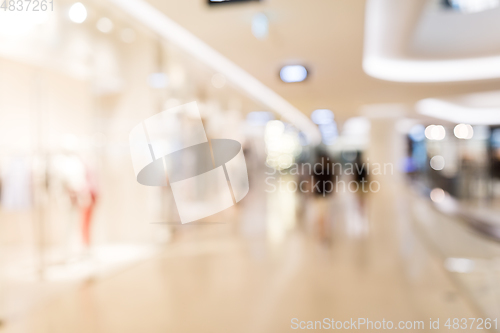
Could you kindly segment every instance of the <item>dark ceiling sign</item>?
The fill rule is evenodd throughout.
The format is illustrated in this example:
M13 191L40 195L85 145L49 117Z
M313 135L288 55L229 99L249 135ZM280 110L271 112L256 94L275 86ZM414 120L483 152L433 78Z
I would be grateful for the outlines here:
M209 5L218 5L223 4L240 3L249 2L262 1L260 0L207 0Z

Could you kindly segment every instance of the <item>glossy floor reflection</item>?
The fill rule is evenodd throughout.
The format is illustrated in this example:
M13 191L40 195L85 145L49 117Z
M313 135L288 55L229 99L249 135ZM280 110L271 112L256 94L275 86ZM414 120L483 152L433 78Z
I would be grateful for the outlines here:
M104 332L108 333L147 332L289 332L293 318L306 321L327 318L338 320L363 317L373 320L412 321L423 320L427 331L429 319L480 317L444 270L441 259L422 241L406 208L408 203L399 191L388 188L368 197L366 212L362 216L355 194L342 193L327 200L327 215L328 237L324 238L311 221L317 217L316 204L297 197L303 209L298 209L294 221L287 223L284 231L275 226L262 233L266 226L258 224L259 217L267 214L269 219L277 218L271 210L284 208L294 211L290 203L277 200L266 211L258 208L260 198L250 195L239 211L241 218L238 223L196 227L176 233L175 240L159 254L116 275L96 280L64 293L27 314L11 319L1 332ZM449 330L441 324L441 331Z

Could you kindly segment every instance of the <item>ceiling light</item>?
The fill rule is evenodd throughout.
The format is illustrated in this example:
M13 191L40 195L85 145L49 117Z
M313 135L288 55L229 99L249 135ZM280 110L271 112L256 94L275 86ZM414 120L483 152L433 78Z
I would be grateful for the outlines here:
M87 16L87 10L84 5L80 2L77 2L71 6L68 14L71 21L75 23L82 23L86 20Z
M430 125L426 127L425 132L426 139L439 141L444 139L446 135L446 131L444 127L440 125Z
M435 170L439 171L444 169L445 165L445 161L443 157L438 155L435 156L430 159L430 165L433 170Z
M404 45L401 41L405 40L405 26L418 15L413 6L418 3L429 1L366 0L366 7L363 69L368 75L380 79L399 82L447 82L492 79L500 77L500 55L489 55L473 57L456 57L445 59L429 59L410 57L405 56ZM468 0L475 2L484 0ZM401 7L395 9L396 4ZM442 0L435 0L436 3Z
M98 30L104 33L108 33L112 31L113 27L113 23L109 18L105 17L104 17L100 19L99 19L96 26Z
M307 77L308 76L308 72L306 68L304 66L300 65L291 65L287 66L284 66L280 71L280 77L283 82L289 83L300 82L304 81Z
M263 13L258 13L253 16L252 21L252 33L256 38L261 40L266 39L268 35L269 21L267 16Z
M444 201L446 197L446 194L444 190L440 188L436 188L431 191L430 196L431 200L436 203L440 203Z
M432 140L433 136L432 138L432 131L435 126L436 125L430 125L425 128L425 132L424 133L426 138L430 140Z
M444 264L446 269L451 272L462 273L468 273L473 271L474 269L475 263L473 260L465 258L447 258Z
M460 139L471 139L474 135L474 131L472 126L468 124L459 124L455 126L454 131L455 136Z
M165 73L157 72L159 73L154 73L150 74L148 78L148 82L149 86L153 88L158 89L166 88L168 84L168 78L166 74Z
M334 121L334 115L332 111L328 109L317 109L311 114L311 118L315 124L321 125L324 124L328 124Z
M336 122L334 120L334 115L332 111L328 109L317 109L311 114L311 118L315 124L319 125L320 132L322 137L322 142L327 145L333 144L338 136L338 130Z
M274 119L274 115L270 112L262 111L253 111L255 112L251 112L246 116L246 120L249 125L256 126L261 126L265 125L270 121Z
M500 124L500 108L487 108L467 107L439 99L430 98L419 101L416 105L416 108L419 113L428 116L456 123L464 123L474 125L491 125Z
M285 132L285 127L284 123L278 120L272 120L267 123L266 128L266 141L270 138L274 138L281 135Z
M448 0L451 7L462 12L469 13L479 12L492 9L498 7L500 4L500 0Z

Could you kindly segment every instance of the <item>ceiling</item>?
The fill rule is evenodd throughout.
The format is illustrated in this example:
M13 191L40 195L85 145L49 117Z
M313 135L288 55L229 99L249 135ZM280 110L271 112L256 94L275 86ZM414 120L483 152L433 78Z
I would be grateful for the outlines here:
M426 8L425 12L419 18L415 27L413 39L410 43L410 48L414 56L438 58L464 58L473 57L494 56L500 54L500 45L498 41L500 38L500 7L476 13L462 13L457 11L431 8Z
M500 7L484 8L488 3L492 4L490 0L460 0L462 8L458 7L454 9L443 6L442 0L368 0L366 4L365 35L363 67L371 76L381 79L399 82L456 82L500 79L500 50L497 44L498 36L497 29L500 18Z
M365 8L365 0L266 0L259 2L228 4L209 6L205 0L146 0L148 2L213 48L245 70L308 115L316 108L331 108L340 120L357 115L361 105L384 103L405 103L412 104L421 99L430 97L498 89L500 80L479 81L464 83L400 83L384 81L373 78L364 73L362 66ZM285 84L280 81L278 74L281 65L289 63L300 63L306 65L310 72L310 77L303 83ZM269 37L265 40L258 40L251 34L251 17L258 12L264 12L269 18Z

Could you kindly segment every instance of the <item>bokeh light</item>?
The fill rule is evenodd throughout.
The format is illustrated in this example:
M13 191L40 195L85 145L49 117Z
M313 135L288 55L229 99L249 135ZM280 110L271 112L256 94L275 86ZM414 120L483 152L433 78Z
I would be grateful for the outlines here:
M70 9L69 12L69 17L71 21L78 24L82 23L86 20L87 16L87 10L85 6L80 2L76 2L78 3L73 4Z

